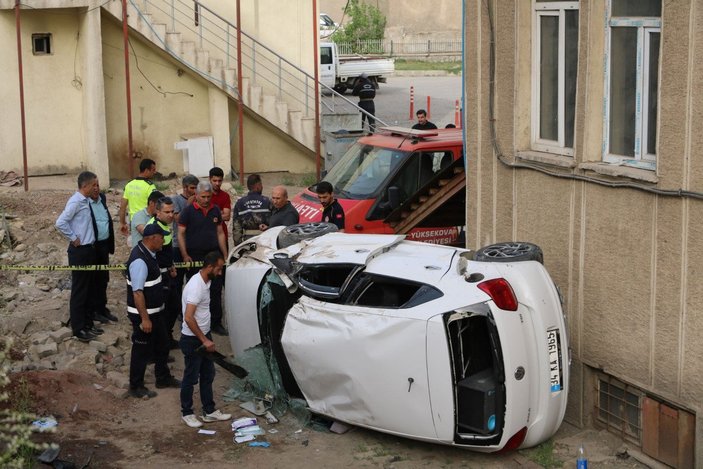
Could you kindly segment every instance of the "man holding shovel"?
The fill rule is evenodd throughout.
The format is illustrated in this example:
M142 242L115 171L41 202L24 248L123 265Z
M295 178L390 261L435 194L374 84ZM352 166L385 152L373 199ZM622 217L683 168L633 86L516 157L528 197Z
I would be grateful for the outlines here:
M197 274L192 276L184 288L182 295L182 306L183 320L180 343L181 349L184 355L185 366L180 395L182 419L189 427L196 428L202 426L202 422L193 414L193 390L196 383L200 382L200 395L203 413L201 418L203 422L227 421L232 416L215 409L212 385L215 375L214 362L197 351L202 346L208 352L215 352L215 347L210 330L211 326L210 301L210 286L213 279L222 274L224 259L220 252L214 251L205 255L202 267Z

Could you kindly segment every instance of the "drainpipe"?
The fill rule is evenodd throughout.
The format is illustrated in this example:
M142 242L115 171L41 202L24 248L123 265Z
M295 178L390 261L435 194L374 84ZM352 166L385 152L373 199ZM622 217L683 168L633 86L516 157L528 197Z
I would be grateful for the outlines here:
M318 44L319 24L319 19L317 11L317 0L312 0L313 8L313 18L314 58L314 81L315 103L315 141L316 163L316 178L319 182L321 173L321 164L320 119L320 101L319 78L319 48Z
M123 34L125 65L126 94L127 114L128 138L128 166L130 179L133 178L134 171L133 166L133 148L132 125L131 102L130 69L129 71L129 42L128 35L127 0L122 0L122 12Z
M26 193L28 190L28 174L27 159L26 138L25 115L24 97L23 76L21 38L20 15L20 1L16 0L15 5L16 28L17 40L18 67L20 102L21 122L21 133L23 157L23 171L24 189Z
M237 0L236 5L237 29L237 78L238 102L238 129L239 175L239 180L240 184L244 185L244 142L243 119L243 105L242 68L242 58L241 49L242 47L240 0Z

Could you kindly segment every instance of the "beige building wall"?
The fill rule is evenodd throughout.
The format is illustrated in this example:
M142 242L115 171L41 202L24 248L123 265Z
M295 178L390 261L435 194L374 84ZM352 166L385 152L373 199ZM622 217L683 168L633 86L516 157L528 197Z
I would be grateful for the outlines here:
M64 172L76 172L90 167L88 154L82 129L85 92L80 83L83 73L83 59L78 42L81 28L81 9L65 9L60 16L44 11L23 9L21 15L22 49L28 169L30 175ZM15 17L13 10L2 10L0 14L0 86L0 150L2 170L14 170L21 174L23 166L20 109L20 102ZM49 55L32 55L32 37L33 33L51 33L53 52Z
M703 159L699 150L703 144L703 41L703 0L663 2L660 66L656 172L602 163L604 127L605 0L580 2L579 47L574 157L535 151L531 149L532 83L532 2L502 0L489 2L494 10L496 65L496 86L491 96L490 55L491 33L486 1L466 1L466 34L465 77L468 171L467 180L467 244L471 248L503 240L533 241L543 247L545 264L564 295L573 354L571 391L566 420L579 425L593 423L598 371L605 373L673 406L698 415L696 433L697 468L703 458L703 434L700 415L703 399L703 291L700 278L703 267ZM670 191L692 191L696 197L654 194L634 187ZM632 187L610 188L607 184L624 184ZM491 119L495 118L495 140Z
M385 38L394 41L450 40L459 39L461 34L462 3L456 0L438 0L430 1L408 0L363 0L361 2L377 7L386 18L386 25ZM343 11L348 0L319 0L320 11L328 14L337 23L349 21L349 16L343 17Z

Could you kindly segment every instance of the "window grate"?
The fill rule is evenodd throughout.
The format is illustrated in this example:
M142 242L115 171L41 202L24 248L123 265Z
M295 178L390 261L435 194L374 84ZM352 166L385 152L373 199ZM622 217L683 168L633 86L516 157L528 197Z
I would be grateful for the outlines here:
M597 389L598 398L596 408L597 421L605 425L608 430L619 434L624 438L640 446L642 435L642 392L610 376L600 375L598 380Z
M38 33L36 34L32 34L32 51L34 55L52 55L52 33Z

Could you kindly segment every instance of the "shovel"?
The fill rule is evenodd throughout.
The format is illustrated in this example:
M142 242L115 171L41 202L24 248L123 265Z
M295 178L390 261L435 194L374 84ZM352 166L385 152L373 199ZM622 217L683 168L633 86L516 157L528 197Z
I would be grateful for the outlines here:
M248 376L248 371L240 366L235 364L228 361L224 355L216 351L208 353L204 345L202 345L196 349L196 352L204 357L209 359L213 361L218 365L228 371L234 375L238 378L242 379Z

